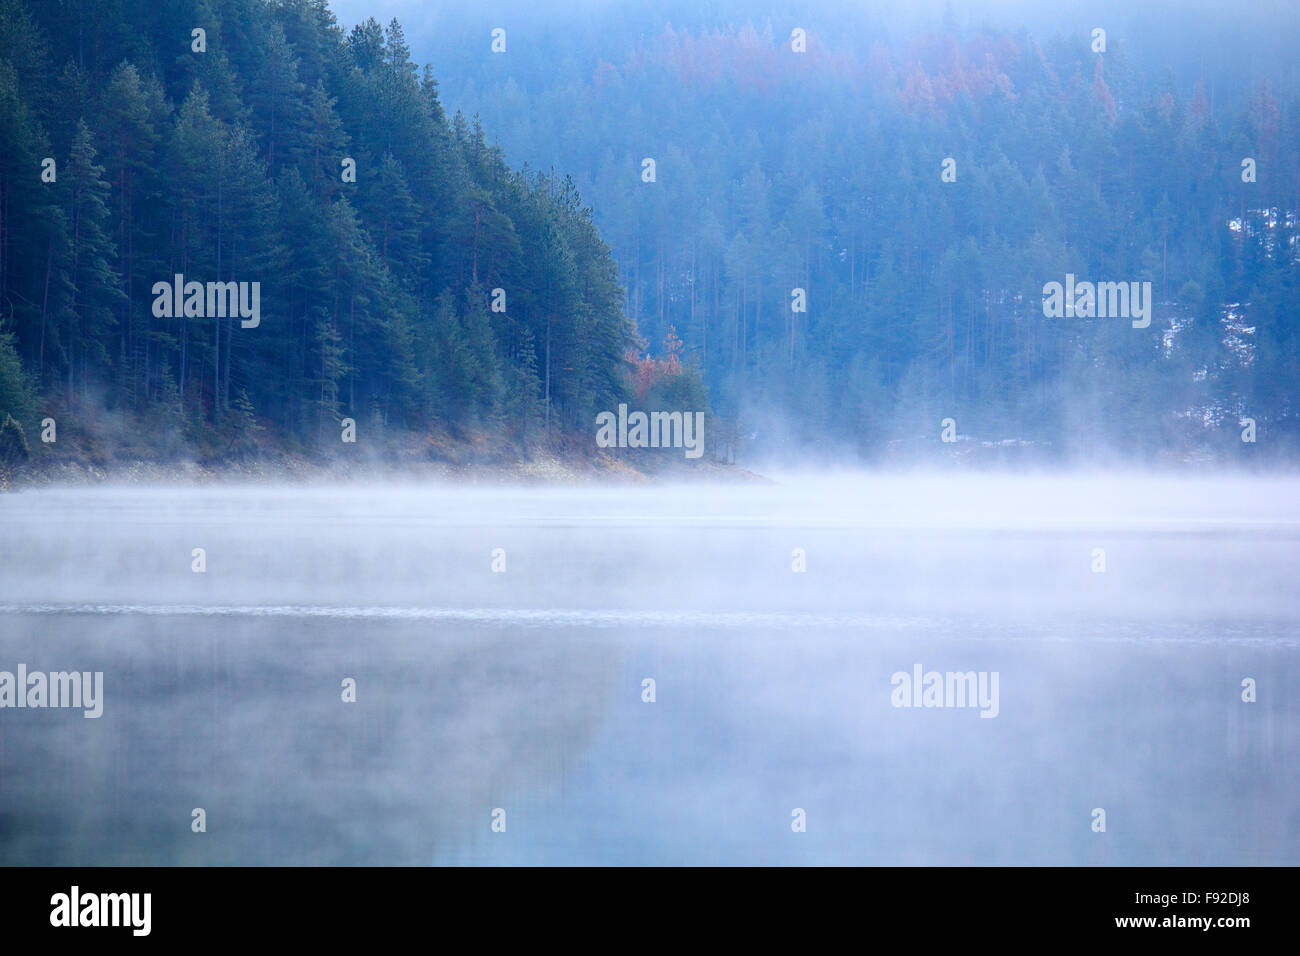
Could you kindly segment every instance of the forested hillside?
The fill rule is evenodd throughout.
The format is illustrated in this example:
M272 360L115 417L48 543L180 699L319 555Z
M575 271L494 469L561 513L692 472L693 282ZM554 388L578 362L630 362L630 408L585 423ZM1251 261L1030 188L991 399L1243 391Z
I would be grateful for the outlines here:
M354 418L359 445L385 434L438 435L451 442L484 436L516 454L581 431L588 444L595 411L616 407L633 386L636 330L625 314L615 264L569 179L509 169L478 123L445 115L434 74L416 67L398 21L342 29L323 0L70 0L63 2L0 1L0 422L6 421L1 452L11 460L104 440L110 432L137 454L226 456L254 453L269 445L309 452L340 447L341 420ZM211 291L191 302L154 290L179 274L185 283L260 283L260 316L212 313ZM37 442L45 418L55 419L58 443Z
M345 27L323 0L0 0L0 460L73 453L226 459L281 448L319 457L338 452L347 419L368 449L491 446L497 456L591 447L594 415L630 399L650 408L710 409L709 448L806 461L811 453L889 461L931 455L949 418L960 449L1015 448L1045 461L1271 461L1300 452L1300 72L1276 51L1298 18L1282 9L1251 12L1260 58L1196 56L1220 24L1158 22L1144 43L1115 18L1101 48L1089 29L1010 28L926 14L892 25L853 5L799 4L754 15L748 2L588 3L579 11L337 0L351 14ZM1151 284L1150 326L1135 329L1125 319L1044 316L1045 287L1070 281ZM259 318L244 315L183 294L186 282L259 284ZM370 10L409 10L417 27L377 23ZM45 419L58 423L59 445L37 441Z
M513 161L563 168L576 179L619 263L628 312L653 344L672 326L705 372L717 414L741 420L752 444L788 455L813 444L878 460L938 440L945 416L974 444L1022 444L1056 460L1255 460L1295 451L1300 443L1300 95L1294 57L1277 53L1299 34L1295 8L1152 10L1141 51L1116 12L1038 31L956 22L951 11L892 28L876 5L718 2L596 4L589 16L560 22L512 3L508 15L440 7L413 36L445 68L447 101L481 115ZM1069 275L1092 281L1150 281L1154 301L1149 329L1116 319L1044 318L1043 288ZM489 56L489 27L507 27L507 52ZM1240 441L1246 418L1257 422L1257 444ZM791 307L795 288L806 290L806 313ZM1034 21L1052 21L1056 5L1041 4ZM642 181L644 160L654 159L654 183ZM1111 27L1098 51L1093 26Z

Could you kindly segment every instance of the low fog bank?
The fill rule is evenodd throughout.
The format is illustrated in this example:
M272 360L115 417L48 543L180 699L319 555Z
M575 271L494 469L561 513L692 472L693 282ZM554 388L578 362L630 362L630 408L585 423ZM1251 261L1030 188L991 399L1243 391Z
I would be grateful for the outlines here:
M1298 593L1290 572L1300 560L1300 478L1256 476L901 474L849 473L777 474L769 484L552 485L387 483L307 486L113 487L32 490L0 498L3 550L0 604L91 603L236 607L281 604L343 607L827 614L923 613L931 615L1200 617L1226 613L1254 618L1293 617ZM194 572L195 549L203 549L204 572Z

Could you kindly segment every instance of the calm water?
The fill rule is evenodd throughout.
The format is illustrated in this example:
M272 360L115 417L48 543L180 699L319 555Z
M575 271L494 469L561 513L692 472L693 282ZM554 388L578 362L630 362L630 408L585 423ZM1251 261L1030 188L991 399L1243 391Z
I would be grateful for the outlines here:
M85 720L79 710L0 708L0 861L11 864L532 864L537 863L1300 864L1300 481L1279 479L1031 478L821 476L748 487L524 488L505 486L47 490L0 496L0 670L104 672L104 716ZM998 673L998 710L893 707L891 675L922 670ZM207 833L190 832L194 807L206 810ZM193 548L206 549L206 573L191 571ZM1255 679L1258 701L1242 702L1242 679ZM356 680L356 703L341 701L343 679ZM1094 807L1106 810L1106 833L1092 832ZM1092 572L1094 548L1105 549L1106 573ZM791 830L794 809L805 811L806 833ZM506 832L492 832L494 809L505 810ZM643 679L654 679L656 701L643 703ZM492 571L495 548L504 549L505 573Z

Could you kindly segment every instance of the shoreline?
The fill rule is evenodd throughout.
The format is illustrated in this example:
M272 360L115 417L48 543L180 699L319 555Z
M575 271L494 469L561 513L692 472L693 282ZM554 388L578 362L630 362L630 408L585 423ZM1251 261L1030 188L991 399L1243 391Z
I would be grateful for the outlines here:
M118 459L105 463L74 459L29 463L13 469L0 468L0 493L15 493L30 489L125 485L166 485L178 487L264 483L303 485L362 483L379 479L468 484L624 484L631 485L697 481L769 484L772 480L739 466L704 459L697 463L663 462L655 469L638 468L609 454L586 459L549 453L511 461L415 461L373 456L350 461L340 457L323 461L289 453L274 457L206 463L191 459L169 461L141 458Z

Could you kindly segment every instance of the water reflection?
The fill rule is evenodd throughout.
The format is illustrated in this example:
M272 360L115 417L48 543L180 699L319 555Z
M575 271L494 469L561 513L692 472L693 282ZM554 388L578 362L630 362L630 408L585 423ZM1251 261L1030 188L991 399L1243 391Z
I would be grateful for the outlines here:
M874 512L854 496L784 492L515 490L242 490L49 492L0 498L0 668L104 670L104 717L54 710L0 710L0 860L6 863L474 863L1291 864L1300 863L1300 721L1293 695L1300 676L1300 629L1292 571L1300 554L1293 504L1225 506L1211 513L1169 494L1139 514L1101 506L1122 496L1107 488L1057 527L1009 527L994 507L1017 491L995 488L980 520L943 531L897 509L892 485ZM971 709L891 707L891 673L924 669L999 673L1000 709L994 720ZM1099 540L1107 548L1108 572L1091 574L1087 556ZM1021 485L1019 495L1046 515L1054 498ZM191 573L189 552L205 546L209 571ZM806 549L809 571L790 571L792 548ZM190 832L192 808L205 808L207 833ZM507 573L491 572L492 547L507 552ZM1091 832L1092 809L1106 809L1107 833ZM341 701L341 680L356 679L357 702ZM506 833L490 831L492 809L506 810ZM1258 701L1242 703L1242 679L1256 680ZM807 832L790 829L793 809L806 811ZM815 520L842 505L846 525ZM656 701L642 701L644 678L655 679Z

